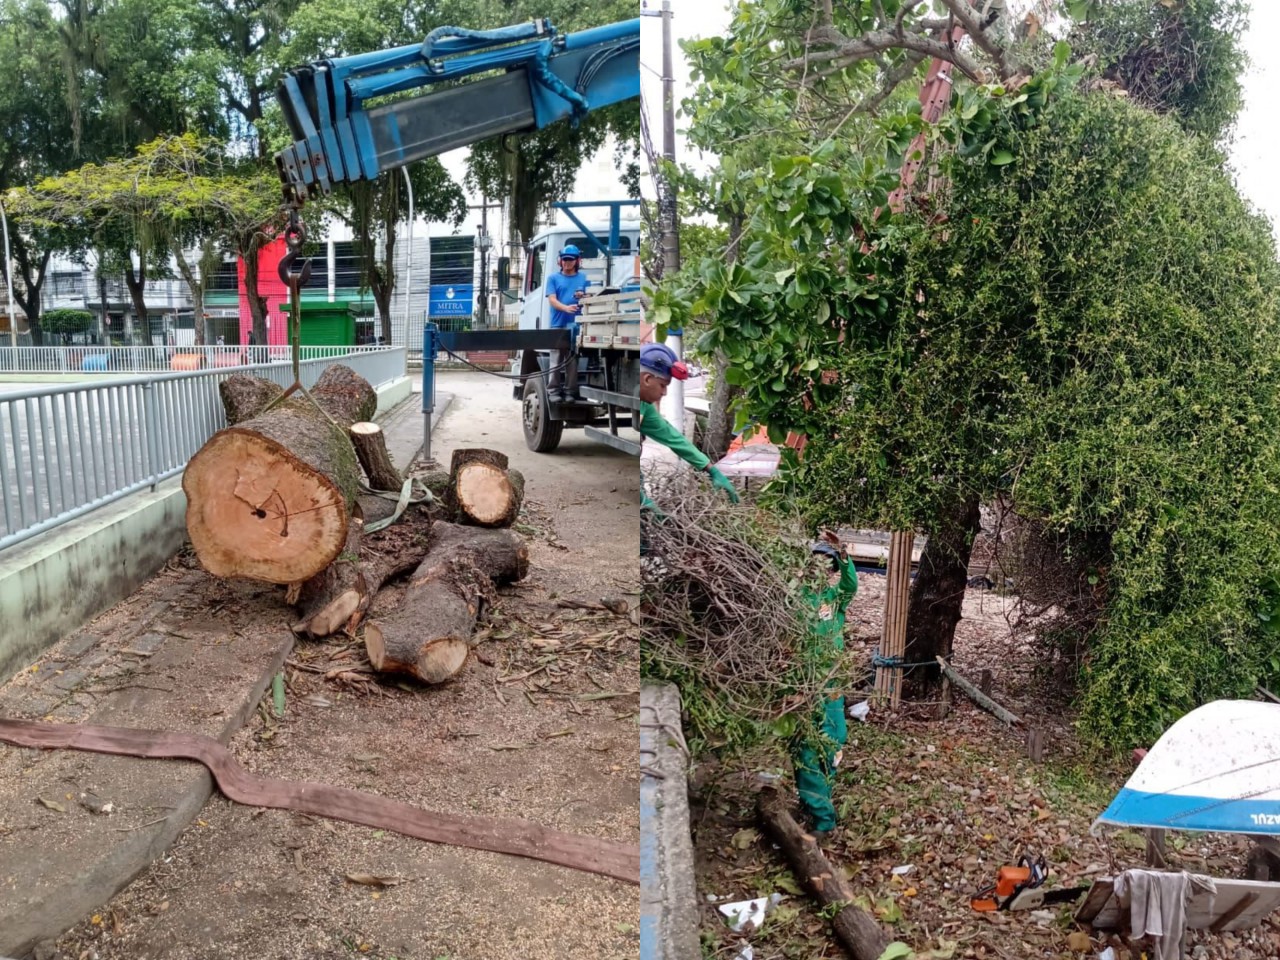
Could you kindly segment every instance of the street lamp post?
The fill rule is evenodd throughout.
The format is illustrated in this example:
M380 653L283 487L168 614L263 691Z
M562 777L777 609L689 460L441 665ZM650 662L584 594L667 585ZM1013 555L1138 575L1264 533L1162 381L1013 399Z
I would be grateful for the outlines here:
M7 298L9 322L10 343L16 354L17 343L16 338L16 325L12 277L12 262L10 254L9 234L7 227L7 219L2 201L0 203L0 225L3 229L5 264L5 272L7 287Z
M405 285L405 344L409 343L409 332L413 259L414 220L415 216L413 189L407 166L401 168L408 193L409 213L408 219L407 242L408 246Z

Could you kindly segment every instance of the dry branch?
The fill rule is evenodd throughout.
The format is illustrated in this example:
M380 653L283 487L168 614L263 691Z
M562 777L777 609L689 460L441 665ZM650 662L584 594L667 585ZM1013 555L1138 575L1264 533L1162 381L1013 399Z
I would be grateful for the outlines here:
M1015 715L1001 706L992 699L984 694L978 687L958 673L945 659L939 656L937 660L944 675L980 707L1010 726L1021 726L1021 720Z

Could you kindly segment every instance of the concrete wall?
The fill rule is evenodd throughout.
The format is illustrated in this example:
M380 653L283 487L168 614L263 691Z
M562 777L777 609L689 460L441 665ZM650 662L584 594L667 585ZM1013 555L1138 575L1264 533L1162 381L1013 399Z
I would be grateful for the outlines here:
M126 597L162 567L180 549L185 539L185 501L179 476L159 485L156 491L140 493L0 552L0 682L15 674L49 646Z

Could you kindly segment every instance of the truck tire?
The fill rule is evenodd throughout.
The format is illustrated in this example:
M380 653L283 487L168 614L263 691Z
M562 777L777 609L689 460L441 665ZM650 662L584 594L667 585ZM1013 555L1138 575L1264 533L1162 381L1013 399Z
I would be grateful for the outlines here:
M525 381L522 406L522 424L527 447L533 452L550 453L557 449L561 439L564 426L563 421L552 421L550 415L545 378L541 376L534 376Z

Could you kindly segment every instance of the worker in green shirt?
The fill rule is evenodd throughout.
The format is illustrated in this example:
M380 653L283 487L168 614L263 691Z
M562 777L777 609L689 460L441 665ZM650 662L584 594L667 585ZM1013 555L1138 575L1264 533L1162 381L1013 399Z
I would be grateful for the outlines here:
M707 473L714 486L725 492L732 502L738 503L738 494L731 481L718 469L710 463L709 458L681 433L663 418L657 406L665 394L672 379L686 380L688 376L687 368L671 349L662 344L648 343L642 346L640 354L641 371L639 393L641 402L639 431L643 437L663 444L696 469ZM652 510L654 506L644 493L642 481L642 507Z
M832 794L837 769L847 737L844 696L835 696L830 688L824 694L824 702L814 718L816 732L794 738L791 745L791 754L801 806L811 819L814 831L821 840L838 824ZM810 629L815 642L829 649L833 657L844 651L845 610L856 594L858 583L854 561L835 535L828 531L810 548L819 584L805 589L805 597L815 616Z

